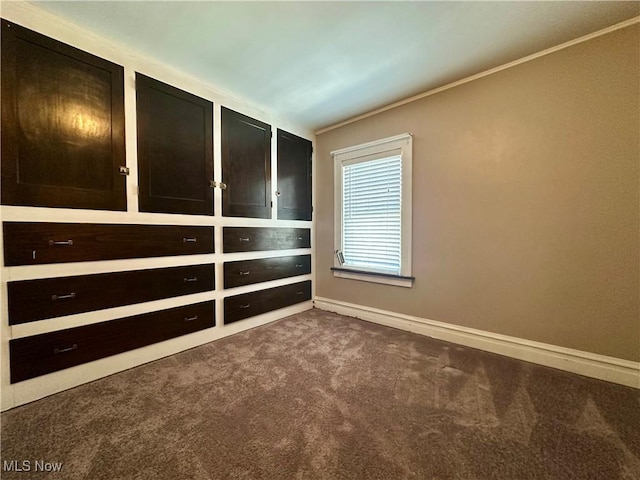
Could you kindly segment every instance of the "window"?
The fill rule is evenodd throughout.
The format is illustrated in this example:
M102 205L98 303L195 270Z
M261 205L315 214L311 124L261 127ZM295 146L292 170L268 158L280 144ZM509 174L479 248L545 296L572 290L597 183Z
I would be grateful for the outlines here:
M334 276L407 287L412 287L411 266L411 190L412 138L410 134L403 134L368 143L334 151L335 213L335 241Z

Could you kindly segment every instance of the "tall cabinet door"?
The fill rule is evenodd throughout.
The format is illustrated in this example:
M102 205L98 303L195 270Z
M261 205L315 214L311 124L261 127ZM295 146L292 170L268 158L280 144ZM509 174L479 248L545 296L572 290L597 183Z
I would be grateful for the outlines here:
M140 212L150 212L213 215L213 190L209 184L213 179L213 106L211 102L136 72L139 185L140 189L139 202Z
M271 218L271 126L267 124L229 109L222 107L221 116L222 178L226 187L222 193L223 216L228 216L261 218Z
M115 210L126 210L126 178L120 174L120 167L125 165L124 109L124 72L123 67L10 22L3 19L1 27L2 167L2 204L17 205Z
M312 220L312 142L282 130L277 129L277 184L278 206L278 219L297 220Z

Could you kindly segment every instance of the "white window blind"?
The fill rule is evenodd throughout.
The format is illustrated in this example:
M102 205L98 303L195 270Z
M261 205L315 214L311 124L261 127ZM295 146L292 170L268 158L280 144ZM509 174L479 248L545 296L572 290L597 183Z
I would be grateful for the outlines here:
M342 219L343 223L342 238L342 252L344 259L344 267L350 267L397 275L401 274L401 254L402 244L401 240L402 182L402 158L400 154L370 160L347 162L343 164Z
M411 261L412 253L412 135L405 133L331 151L334 161L334 264L332 269L334 277L411 288L415 279L412 275Z

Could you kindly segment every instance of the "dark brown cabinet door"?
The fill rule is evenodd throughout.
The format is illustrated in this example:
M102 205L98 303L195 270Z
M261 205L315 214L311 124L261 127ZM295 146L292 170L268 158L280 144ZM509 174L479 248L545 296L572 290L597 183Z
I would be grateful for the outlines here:
M113 210L126 210L126 179L119 172L119 167L125 165L124 114L124 91L123 68L115 64L2 19L1 63L2 103L2 204Z
M213 215L213 190L210 186L213 176L213 103L136 72L138 160L140 193L139 202L140 211L150 212Z
M312 142L282 130L278 129L277 134L277 173L278 219L297 220L312 220Z
M259 121L226 108L222 107L221 117L222 177L226 187L222 194L223 216L262 218L271 218L271 126Z

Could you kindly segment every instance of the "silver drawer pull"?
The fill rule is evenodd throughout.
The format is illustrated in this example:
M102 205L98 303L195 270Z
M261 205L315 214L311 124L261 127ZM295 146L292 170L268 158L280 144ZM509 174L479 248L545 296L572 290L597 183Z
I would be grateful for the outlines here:
M302 268L303 266L303 264L296 264L296 266L295 264L296 268Z
M182 280L186 283L191 282L196 282L198 281L198 277L186 277Z
M195 315L191 317L185 317L184 320L185 322L189 322L194 321L198 319L198 315Z
M48 244L51 246L72 246L73 244L73 240L59 241L49 240Z
M73 344L71 347L63 348L55 348L54 350L54 354L59 354L69 352L78 349L78 345L77 344Z
M55 294L51 296L51 300L54 301L60 300L69 299L75 298L76 294L75 292L71 292L70 294L60 295L55 295Z
M183 237L182 241L184 242L182 243L195 243L197 242L197 238L193 237Z
M250 308L251 304L249 302L248 304L240 305L239 308L244 309Z
M298 240L303 240L303 237L302 236L298 236L297 239Z
M239 275L242 276L246 276L250 274L250 271L239 271Z
M298 291L297 290L296 295L302 295L305 293L302 291Z
M248 242L250 241L250 237L239 237L239 241L242 242Z

